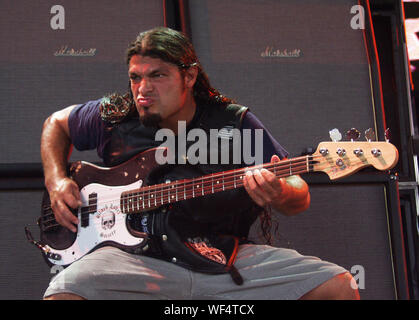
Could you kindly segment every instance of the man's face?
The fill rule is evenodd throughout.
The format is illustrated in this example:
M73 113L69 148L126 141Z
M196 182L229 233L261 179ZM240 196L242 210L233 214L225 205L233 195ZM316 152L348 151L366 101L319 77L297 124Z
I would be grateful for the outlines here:
M192 85L188 75L183 76L177 66L173 64L165 62L157 58L153 58L145 56L135 55L131 58L129 65L129 74L131 90L140 119L145 126L155 126L170 127L175 124L180 120L186 120L187 113L191 110L190 105L193 101L191 101L191 92Z

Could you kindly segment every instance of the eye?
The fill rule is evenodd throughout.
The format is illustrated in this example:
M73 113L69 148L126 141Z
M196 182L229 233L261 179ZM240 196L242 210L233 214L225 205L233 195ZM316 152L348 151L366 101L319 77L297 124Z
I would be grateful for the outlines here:
M138 75L134 74L130 74L129 79L130 77L131 82L137 82L141 80L141 77Z
M151 76L151 78L162 78L166 75L165 74L160 72L155 72L157 73L153 73Z

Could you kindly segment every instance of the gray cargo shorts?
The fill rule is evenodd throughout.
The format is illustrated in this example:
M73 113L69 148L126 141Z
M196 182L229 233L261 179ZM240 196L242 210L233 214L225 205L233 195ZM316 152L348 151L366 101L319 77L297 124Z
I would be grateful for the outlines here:
M165 299L184 300L188 299L257 300L279 299L284 300L296 300L319 285L337 275L348 271L338 265L310 256L303 256L294 250L263 245L247 244L240 246L236 261L235 266L244 279L243 285L236 285L229 274L207 274L194 272L169 262L145 256L130 254L113 247L105 247L97 250L85 256L54 276L45 292L44 297L59 293L72 293L88 299L139 299Z

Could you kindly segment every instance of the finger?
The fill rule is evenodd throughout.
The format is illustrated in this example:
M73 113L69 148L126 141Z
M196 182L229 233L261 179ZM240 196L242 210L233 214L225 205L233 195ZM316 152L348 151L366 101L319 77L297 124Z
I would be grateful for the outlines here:
M81 206L82 204L79 188L77 184L72 180L69 181L71 182L67 185L66 189L69 191L65 192L66 196L67 194L71 195L72 200L71 200L73 209L78 206ZM73 203L76 201L76 204ZM74 207L73 204L75 205ZM77 206L76 205L77 203Z
M254 178L252 172L248 171L245 175L244 180L244 185L250 197L260 206L264 206L266 203L266 201L262 195L261 189L260 188Z
M71 191L76 200L79 202L79 206L83 205L82 204L80 192L78 185L74 182L72 186Z
M257 183L264 192L270 195L276 193L276 190L270 185L274 183L275 176L267 170L265 169L260 170L256 170L252 173ZM263 173L260 171L264 171Z
M262 207L264 206L264 202L262 198L261 198L253 191L252 191L248 185L248 182L245 182L244 186L250 197L256 204ZM246 179L248 178L244 178L244 181L248 180Z
M280 158L276 155L273 155L271 158L271 162L280 162Z
M262 175L266 180L270 186L275 192L279 192L280 193L282 189L282 186L280 180L275 174L268 170L264 169L263 169L260 171Z
M66 193L64 196L64 200L67 205L74 209L79 207L80 205L81 207L81 200L79 200L79 197L72 192L70 193ZM78 194L78 191L77 192Z
M57 222L59 222L62 226L66 227L72 231L75 232L77 231L76 227L73 225L77 225L79 223L78 219L70 210L66 204L62 201L57 201L56 207L57 209L56 216Z

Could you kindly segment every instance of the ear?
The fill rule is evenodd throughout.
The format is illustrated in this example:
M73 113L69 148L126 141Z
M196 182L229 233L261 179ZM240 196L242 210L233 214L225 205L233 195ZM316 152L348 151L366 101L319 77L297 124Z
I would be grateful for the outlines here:
M191 67L190 67L184 71L184 79L186 88L188 88L192 89L196 81L198 73L198 67L194 66L193 66Z

